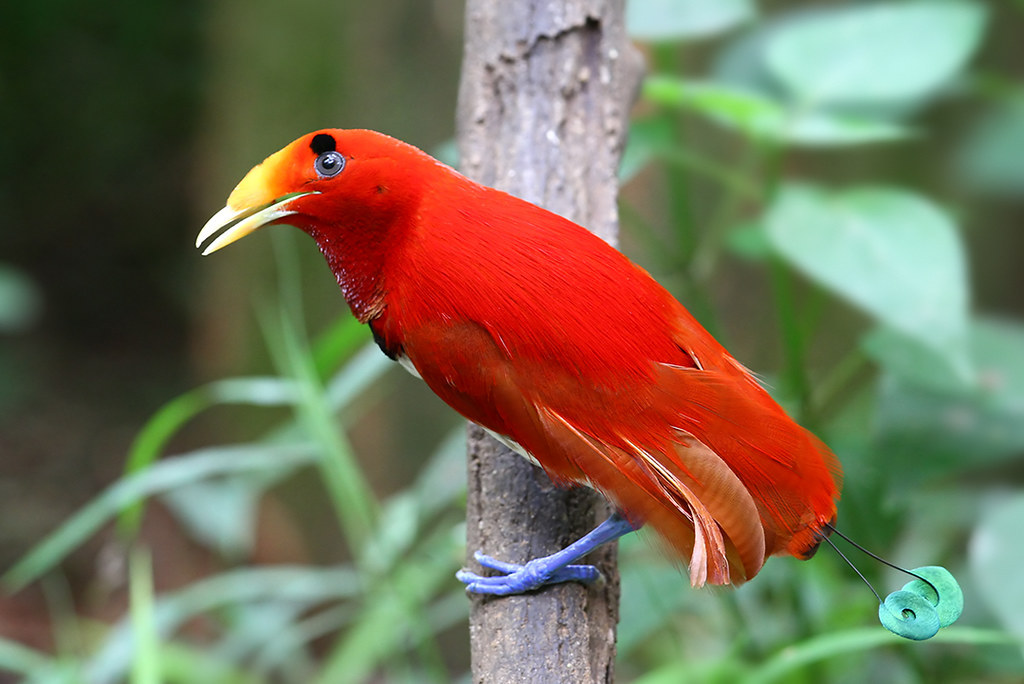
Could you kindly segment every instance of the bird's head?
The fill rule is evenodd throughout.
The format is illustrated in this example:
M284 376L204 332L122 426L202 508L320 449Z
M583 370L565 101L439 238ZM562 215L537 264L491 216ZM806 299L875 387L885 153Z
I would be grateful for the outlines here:
M311 234L321 245L338 237L339 232L375 232L381 240L395 218L413 207L422 189L420 168L439 165L436 161L416 148L382 134L365 130L326 129L305 135L273 154L249 171L228 198L226 206L209 219L196 238L197 248L216 235L203 252L204 256L214 252L264 226L283 223L296 226Z

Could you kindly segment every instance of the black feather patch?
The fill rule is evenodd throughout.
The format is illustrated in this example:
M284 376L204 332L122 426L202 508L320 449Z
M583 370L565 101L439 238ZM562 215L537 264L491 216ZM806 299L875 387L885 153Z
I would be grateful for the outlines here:
M323 133L319 133L314 136L311 141L310 146L312 150L316 155L320 155L328 151L336 151L336 142L333 136Z
M371 330L374 341L384 354L393 361L397 361L399 356L404 355L404 349L401 344L390 344L381 333L378 329L378 319L374 319L369 322L369 326Z

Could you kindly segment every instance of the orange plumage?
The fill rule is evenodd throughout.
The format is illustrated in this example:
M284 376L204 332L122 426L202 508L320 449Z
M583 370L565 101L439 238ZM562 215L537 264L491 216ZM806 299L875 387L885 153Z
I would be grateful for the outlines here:
M508 194L476 184L413 147L372 131L329 130L303 136L253 169L200 235L199 243L228 225L207 254L266 224L287 223L309 232L325 255L354 314L369 326L387 354L411 364L432 390L456 410L530 455L558 482L588 484L606 495L632 522L649 524L688 563L692 584L740 582L755 576L769 554L811 555L836 513L839 465L827 447L790 419L740 364L656 281L609 245L576 224Z

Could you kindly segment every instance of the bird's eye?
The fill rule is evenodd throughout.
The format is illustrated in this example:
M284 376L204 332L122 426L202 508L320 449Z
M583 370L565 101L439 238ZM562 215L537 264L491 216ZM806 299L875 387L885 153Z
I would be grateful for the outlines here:
M345 165L345 158L338 152L333 150L324 152L318 156L315 162L314 167L318 175L322 178L327 178L335 176L342 171Z

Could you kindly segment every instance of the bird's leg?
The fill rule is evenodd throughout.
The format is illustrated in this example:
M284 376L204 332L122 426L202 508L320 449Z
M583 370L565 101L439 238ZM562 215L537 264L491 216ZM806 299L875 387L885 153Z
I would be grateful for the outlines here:
M615 512L591 532L556 553L529 561L523 565L504 562L485 555L478 551L473 555L476 561L486 568L496 570L504 574L491 577L482 576L467 570L459 570L456 578L467 585L467 591L480 594L507 595L523 593L545 585L571 581L591 583L600 577L600 572L595 566L570 564L605 543L614 540L639 528Z

